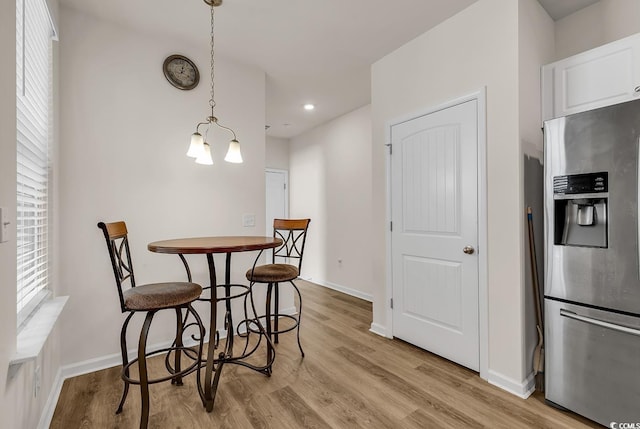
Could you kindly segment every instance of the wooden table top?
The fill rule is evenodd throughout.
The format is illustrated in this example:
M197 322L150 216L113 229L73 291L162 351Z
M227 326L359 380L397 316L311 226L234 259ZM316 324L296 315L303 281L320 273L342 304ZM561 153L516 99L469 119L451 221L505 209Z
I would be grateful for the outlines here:
M180 254L199 254L240 252L274 248L282 245L283 241L278 238L259 236L218 236L216 237L200 237L173 239L153 242L148 244L148 250L157 253Z

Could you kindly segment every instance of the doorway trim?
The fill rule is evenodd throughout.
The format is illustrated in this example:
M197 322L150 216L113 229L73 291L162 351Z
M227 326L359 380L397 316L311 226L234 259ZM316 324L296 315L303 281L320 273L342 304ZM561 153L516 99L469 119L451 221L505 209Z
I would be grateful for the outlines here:
M391 121L385 125L385 146L389 147L391 143L391 130L393 126L473 100L477 101L477 109L478 175L477 179L478 187L478 211L477 215L478 223L478 302L479 360L480 378L487 380L489 376L488 365L489 357L488 344L488 299L487 236L487 178L486 153L486 86L474 92L438 105L419 110ZM391 233L390 228L386 227L385 237L386 241L386 279L385 298L387 329L385 333L387 338L393 338L393 315L391 305L391 300L393 296L393 281L391 244ZM386 225L389 226L391 221L391 155L387 149L386 162ZM375 332L381 333L376 328Z
M287 170L269 168L265 168L265 173L273 173L284 174L285 186L285 212L287 219L289 216L289 171ZM265 217L265 225L267 225L268 221Z

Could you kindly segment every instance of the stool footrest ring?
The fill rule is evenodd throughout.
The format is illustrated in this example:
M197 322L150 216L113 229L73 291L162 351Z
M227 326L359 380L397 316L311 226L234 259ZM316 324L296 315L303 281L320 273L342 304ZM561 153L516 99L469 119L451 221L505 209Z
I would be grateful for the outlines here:
M228 285L218 285L215 287L223 289L227 287L234 289L241 289L240 292L227 296L217 296L216 299L217 302L230 300L243 297L249 294L250 289L248 285L240 284L232 284ZM201 297L196 300L201 301L210 302L212 298L208 297ZM202 287L204 293L205 290L210 290L212 286Z
M164 377L148 380L147 384L153 384L174 379L175 377L188 375L198 369L198 362L197 360L182 371L171 373ZM126 372L135 364L139 361L137 357L129 362L124 367L123 365L121 378L126 382L136 385L140 385L140 380L126 376ZM179 350L184 351L186 355L189 352L193 351L193 347L182 346L184 347L173 347L165 348L146 353L145 358L166 352L169 352Z
M298 326L300 322L297 316L286 314L273 314L269 316L273 319L280 318L287 318L295 322L293 325L286 328L271 331L272 334L279 334L288 332L294 330ZM259 333L256 327L248 326L247 330L249 330L253 333ZM262 315L257 317L257 319L265 319L267 315Z

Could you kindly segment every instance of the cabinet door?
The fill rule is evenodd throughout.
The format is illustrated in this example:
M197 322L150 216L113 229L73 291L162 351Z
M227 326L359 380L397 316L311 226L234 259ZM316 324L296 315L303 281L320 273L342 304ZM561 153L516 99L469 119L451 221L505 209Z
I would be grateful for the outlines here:
M639 96L640 87L640 35L635 35L582 53L543 67L543 120L567 115L631 100Z

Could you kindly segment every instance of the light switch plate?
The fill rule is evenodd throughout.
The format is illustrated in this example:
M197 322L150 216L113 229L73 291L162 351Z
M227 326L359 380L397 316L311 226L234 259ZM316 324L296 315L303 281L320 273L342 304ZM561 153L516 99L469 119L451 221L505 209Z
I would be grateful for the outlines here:
M243 227L255 227L255 214L243 214L242 223L243 221Z
M1 207L0 208L0 243L2 243L8 241L8 226L10 223L6 218L7 214L7 210L5 208Z

